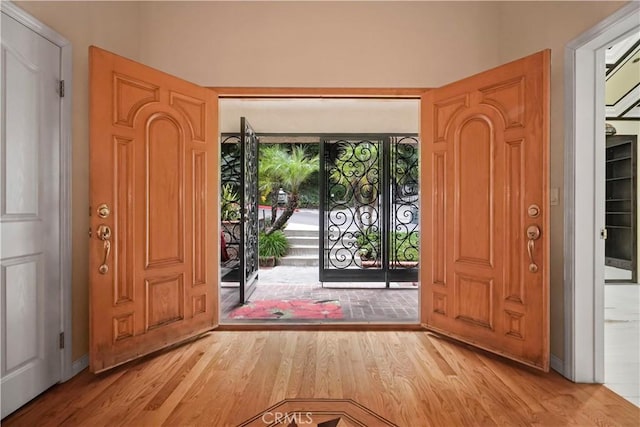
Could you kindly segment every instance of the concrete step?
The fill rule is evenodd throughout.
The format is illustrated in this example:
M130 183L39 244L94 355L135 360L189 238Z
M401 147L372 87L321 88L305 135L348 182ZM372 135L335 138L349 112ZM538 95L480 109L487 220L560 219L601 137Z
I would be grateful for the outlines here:
M278 261L278 265L285 266L319 266L318 257L317 253L314 255L302 255L304 256L289 255L279 259Z
M318 256L319 249L317 244L315 245L290 245L287 255L296 256Z
M317 235L315 237L301 236L287 236L287 239L291 247L296 246L304 246L313 245L317 247L319 243L319 239Z
M317 229L290 229L288 228L284 230L284 232L287 237L318 237L319 233Z

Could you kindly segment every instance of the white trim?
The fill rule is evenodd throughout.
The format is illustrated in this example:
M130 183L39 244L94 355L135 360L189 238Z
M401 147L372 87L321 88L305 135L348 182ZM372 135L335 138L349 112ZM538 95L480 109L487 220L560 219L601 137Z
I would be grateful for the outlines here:
M564 361L552 353L550 356L550 365L551 369L561 374L563 374L564 370Z
M640 2L630 2L615 13L569 43L565 50L565 177L564 246L565 347L563 375L576 382L602 383L604 379L604 310L603 306L604 266L604 242L599 235L604 225L604 129L605 121L604 96L604 71L605 50L611 44L637 30L640 14Z
M72 130L71 111L72 97L72 50L71 43L54 30L39 21L9 1L0 1L0 11L19 22L59 47L61 52L61 79L65 81L65 96L61 98L60 137L60 244L59 252L60 256L60 281L61 299L60 304L61 322L60 329L65 335L65 347L61 352L61 381L66 381L75 375L72 359L72 288L71 284L72 276L72 256L71 247L72 243L71 228L71 192L72 146L71 140Z
M78 359L74 361L73 362L71 366L71 376L75 376L81 372L89 366L89 355L90 354L86 353Z

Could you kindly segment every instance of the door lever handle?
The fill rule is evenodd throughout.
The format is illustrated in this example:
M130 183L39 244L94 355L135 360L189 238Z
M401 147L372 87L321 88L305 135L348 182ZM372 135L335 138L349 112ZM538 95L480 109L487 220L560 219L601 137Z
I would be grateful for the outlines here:
M534 225L530 225L527 229L526 233L528 241L527 244L527 249L529 257L529 271L532 273L536 273L539 269L534 259L535 241L540 238L541 232L538 226Z
M96 236L98 239L103 241L104 255L103 261L98 270L100 274L108 274L109 268L107 262L110 254L111 248L110 239L112 234L110 227L104 224L98 226L96 232Z
M104 240L104 255L103 262L99 267L99 273L102 274L106 274L109 270L107 263L108 258L110 254L111 247L110 242L109 240Z

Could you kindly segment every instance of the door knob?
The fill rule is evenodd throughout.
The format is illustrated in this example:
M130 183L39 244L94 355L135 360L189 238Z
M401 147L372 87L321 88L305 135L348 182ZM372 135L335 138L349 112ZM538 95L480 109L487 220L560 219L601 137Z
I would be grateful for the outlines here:
M98 239L103 241L110 240L111 236L111 231L110 227L104 224L100 224L102 225L99 225L96 232L96 236Z

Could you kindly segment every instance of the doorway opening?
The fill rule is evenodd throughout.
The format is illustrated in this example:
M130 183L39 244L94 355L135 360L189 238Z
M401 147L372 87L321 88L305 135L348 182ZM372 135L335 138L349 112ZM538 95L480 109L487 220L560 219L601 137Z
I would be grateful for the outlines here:
M238 99L230 98L220 100L221 160L221 317L222 322L271 321L418 322L419 199L418 164L418 99ZM246 167L242 149L247 153L248 141L237 124L252 122L257 138L257 172ZM251 233L256 234L258 270L254 287L247 286L247 266L254 250L245 244L252 239ZM255 206L243 206L247 194L255 192ZM278 253L278 240L283 240L286 251ZM252 233L248 223L253 220L257 225ZM255 174L256 180L252 187L246 185ZM255 219L246 214L256 211Z
M635 31L608 47L605 52L606 73L605 78L606 125L604 178L605 192L605 222L606 234L604 260L604 381L607 387L640 407L638 363L640 356L640 315L640 287L638 283L637 249L638 245L638 194L637 177L638 173L637 144L640 133L640 32Z
M564 366L560 370L567 377L576 382L605 383L605 254L606 191L605 178L606 153L605 144L605 76L603 71L606 70L605 51L619 41L638 32L638 18L640 9L637 3L631 2L566 45L565 53L565 115L566 119L565 158L565 251L565 289L565 333Z

